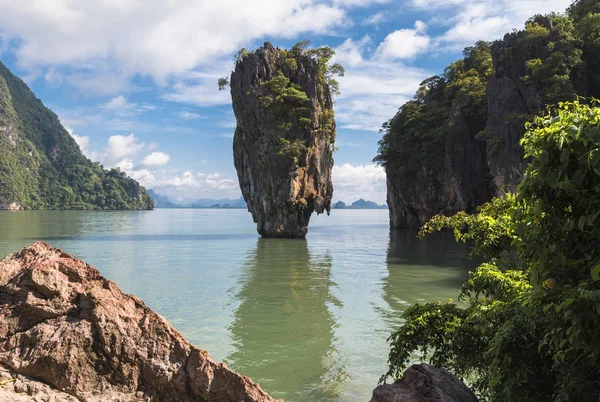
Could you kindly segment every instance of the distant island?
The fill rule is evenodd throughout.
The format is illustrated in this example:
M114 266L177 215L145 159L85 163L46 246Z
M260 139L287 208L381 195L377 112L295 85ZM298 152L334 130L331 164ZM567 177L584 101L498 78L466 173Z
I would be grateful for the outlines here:
M170 201L168 197L157 193L151 189L147 191L155 203L155 208L162 208L201 209L205 208L222 209L246 209L247 206L242 196L238 199L199 199L191 203L185 204L180 204Z
M368 201L361 198L349 205L342 201L338 201L333 207L333 209L386 209L388 208L386 204L379 205L372 201Z
M199 199L190 203L184 204L172 202L168 197L157 193L152 189L146 190L153 200L156 208L160 208L165 209L169 208L188 209L204 209L208 208L219 209L247 209L247 205L243 198L235 199ZM333 205L332 209L386 209L388 208L386 204L380 205L372 201L369 201L361 198L348 205L344 201L339 201Z

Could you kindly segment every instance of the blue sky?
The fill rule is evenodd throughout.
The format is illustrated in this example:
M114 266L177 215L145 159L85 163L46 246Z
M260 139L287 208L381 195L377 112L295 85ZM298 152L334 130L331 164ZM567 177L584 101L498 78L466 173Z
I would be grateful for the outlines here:
M57 114L88 157L109 167L118 166L146 186L175 200L191 200L199 198L238 198L240 194L232 157L232 140L235 123L228 92L217 90L217 77L228 76L234 65L234 55L240 47L255 48L267 40L280 47L289 47L300 40L309 39L314 46L328 45L336 50L336 60L346 68L346 75L340 81L341 94L335 101L338 152L334 156L334 199L350 202L362 197L383 203L385 199L385 173L371 162L377 151L378 130L413 93L423 79L443 71L444 67L461 56L462 49L480 39L494 40L513 29L520 29L528 17L537 13L563 12L571 0L405 0L170 0L0 0L0 59L16 74L25 80L40 99Z

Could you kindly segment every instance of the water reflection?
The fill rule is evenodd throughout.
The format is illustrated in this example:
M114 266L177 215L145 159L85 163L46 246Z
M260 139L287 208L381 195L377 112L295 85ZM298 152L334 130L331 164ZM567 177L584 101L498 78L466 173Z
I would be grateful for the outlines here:
M331 295L331 288L336 285L331 280L331 257L327 253L318 256L310 255L306 241L267 239L258 239L255 251L250 253L243 273L241 289L235 296L241 303L234 313L234 320L230 327L235 349L226 360L234 369L252 378L275 397L291 401L297 400L324 401L334 400L339 394L341 385L347 380L348 376L340 365L340 359L336 351L334 330L336 323L330 311L332 305L340 306L341 302Z
M417 231L407 230L391 230L390 234L386 260L388 273L382 280L383 298L388 307L380 309L382 317L390 328L395 328L401 324L400 316L411 304L439 301L445 302L449 299L456 299L460 292L461 285L467 278L468 272L477 266L478 261L466 258L469 248L463 244L457 244L452 234L447 232L437 233L428 236L423 239L416 238Z

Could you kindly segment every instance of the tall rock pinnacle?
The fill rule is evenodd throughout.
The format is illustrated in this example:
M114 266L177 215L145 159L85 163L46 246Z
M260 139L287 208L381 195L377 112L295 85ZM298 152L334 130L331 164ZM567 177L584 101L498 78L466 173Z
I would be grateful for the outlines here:
M306 43L294 46L290 51L276 48L268 42L251 54L241 50L230 82L233 107L237 123L233 141L234 161L242 193L255 222L260 236L271 237L304 238L307 232L310 218L313 212L330 212L333 189L331 177L335 136L335 123L333 113L332 93L337 92L337 82L330 77L334 74L344 74L340 65L329 66L328 62L334 51L328 48L304 50Z

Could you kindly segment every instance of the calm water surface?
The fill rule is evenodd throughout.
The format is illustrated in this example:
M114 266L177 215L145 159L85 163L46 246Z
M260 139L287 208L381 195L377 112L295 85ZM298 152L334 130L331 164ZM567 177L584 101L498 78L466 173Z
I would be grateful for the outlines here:
M171 322L190 342L209 351L215 360L224 361L235 370L251 377L273 396L292 402L336 401L341 402L366 402L386 366L388 347L385 339L401 322L398 316L411 303L454 299L474 262L466 259L466 247L456 244L450 235L440 234L418 241L412 231L388 231L387 210L334 210L331 216L313 217L306 241L259 239L250 215L246 210L159 210L149 212L102 212L68 211L0 212L0 255L16 251L38 239L42 239L90 263L125 291L136 295Z

